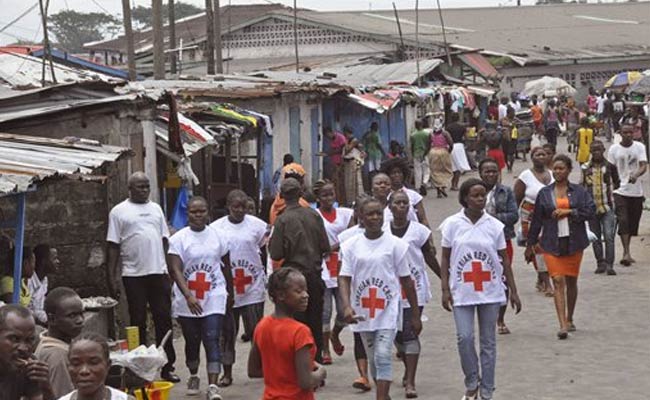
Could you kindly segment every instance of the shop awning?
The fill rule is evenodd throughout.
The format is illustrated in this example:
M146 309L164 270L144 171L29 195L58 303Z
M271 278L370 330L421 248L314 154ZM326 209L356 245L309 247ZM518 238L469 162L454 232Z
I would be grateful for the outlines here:
M365 107L373 110L380 114L390 110L398 104L401 98L401 94L399 90L377 90L370 93L357 94L359 95L351 94L347 95L350 100Z
M216 145L216 142L211 134L194 121L186 117L178 112L178 119L181 132L181 139L186 156L190 156L208 145ZM159 150L166 154L170 151L168 145L169 137L168 124L169 120L168 115L162 114L155 123L155 131L157 138L157 145Z

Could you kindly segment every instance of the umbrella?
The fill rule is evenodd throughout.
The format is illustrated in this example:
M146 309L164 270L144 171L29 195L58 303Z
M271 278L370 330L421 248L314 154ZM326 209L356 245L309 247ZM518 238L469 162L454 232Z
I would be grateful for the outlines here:
M643 74L637 71L629 71L627 72L622 72L615 75L607 81L604 85L605 88L620 88L629 86L643 77Z
M553 91L555 96L572 96L576 93L576 89L562 79L548 76L545 76L539 79L526 82L523 92L524 93L529 96L535 95L540 96L548 95Z
M644 76L640 79L636 81L627 88L626 93L636 93L644 95L650 95L650 74Z

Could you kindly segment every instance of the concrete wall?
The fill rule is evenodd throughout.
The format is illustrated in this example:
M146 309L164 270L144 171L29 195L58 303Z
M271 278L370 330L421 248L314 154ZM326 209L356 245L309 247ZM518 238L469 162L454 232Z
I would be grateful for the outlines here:
M107 295L107 281L104 246L108 220L107 185L99 182L87 182L65 179L47 181L38 185L37 190L26 195L26 210L25 243L32 247L42 243L46 243L58 249L61 265L60 271L50 277L50 288L63 285L73 287L83 296ZM16 208L12 196L0 198L0 208L5 218L10 219L15 216ZM13 232L8 230L9 234L13 237Z
M650 69L650 59L645 60L622 62L610 62L581 64L534 66L502 68L498 71L505 76L501 82L501 87L502 93L508 94L514 91L521 92L526 82L532 80L540 78L545 75L563 78L578 90L576 97L578 101L585 101L588 93L589 86L593 86L596 90L602 89L605 82L615 74L622 71Z

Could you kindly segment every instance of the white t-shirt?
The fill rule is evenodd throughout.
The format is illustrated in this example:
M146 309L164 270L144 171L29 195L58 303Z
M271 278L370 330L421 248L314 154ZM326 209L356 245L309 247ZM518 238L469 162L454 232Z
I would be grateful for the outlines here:
M338 235L338 239L339 243L342 243L351 238L359 234L363 234L366 230L363 228L358 224L345 230Z
M175 233L170 239L169 254L179 256L182 261L183 275L187 282L188 287L203 309L203 315L195 315L191 313L187 305L186 300L177 285L173 285L173 295L172 313L174 317L193 317L197 318L214 314L224 315L228 296L225 279L222 272L222 257L228 253L228 241L213 228L208 225L203 231L197 232L186 227Z
M110 391L111 396L110 399L113 400L128 400L129 398L130 397L126 393L108 386L105 387ZM76 399L77 397L77 390L74 391L64 396L59 398L59 400L70 400L74 398Z
M647 162L646 150L644 144L634 141L631 146L625 147L620 144L615 144L611 146L607 154L607 161L616 166L620 180L620 187L613 192L623 196L632 197L643 197L643 186L639 179L634 183L629 182L630 176L638 170L640 162Z
M163 244L163 238L169 238L169 232L166 220L162 210L158 204L150 201L140 204L127 199L112 208L109 214L107 241L115 243L120 245L120 255L122 262L122 276L133 277L155 274L167 274L167 269Z
M442 248L451 248L449 276L449 283L454 306L459 306L496 303L504 304L506 300L503 280L503 267L497 251L506 248L503 223L486 213L474 224L469 220L462 211L445 219L439 228L442 235Z
M604 111L604 106L606 99L606 97L604 96L600 96L596 98L597 102L597 112L598 114L602 114Z
M536 175L529 169L525 169L527 170L522 171L518 178L521 181L526 185L524 200L527 202L534 204L536 200L537 195L540 190L547 185L537 179ZM553 174L549 170L550 179L549 184L554 182Z
M401 311L400 302L401 294L400 277L410 276L410 271L408 263L408 243L385 231L378 239L370 240L365 235L356 235L341 244L342 267L339 275L351 277L351 293L350 297L351 305L357 315L365 316L365 320L351 325L351 329L355 332L375 331L383 329L397 329L401 324Z
M336 216L334 221L330 222L325 218L320 210L317 210L323 221L328 238L331 247L339 243L338 235L347 229L354 214L353 210L348 208L340 207L334 209L336 212ZM322 278L325 283L327 288L334 288L338 287L338 281L337 281L340 265L339 251L332 251L328 257L323 260L322 269Z
M422 247L429 239L431 235L430 229L423 225L417 222L410 221L406 232L402 238L409 246L407 255L408 257L411 276L416 290L418 306L422 306L430 301L431 295L430 284L426 270L426 263L422 251ZM402 304L403 308L410 308L410 304L407 299L403 290L402 293ZM390 224L388 224L387 229L390 229Z
M407 195L409 199L410 205L407 216L408 221L412 221L419 222L416 209L415 207L423 200L423 196L420 195L417 191L404 187L398 190L404 191ZM384 210L384 221L385 223L389 222L393 220L393 216L388 205ZM390 194L389 197L390 200Z
M507 105L503 104L499 104L498 107L498 116L499 120L501 120L507 116Z
M233 224L226 215L212 223L210 227L216 230L221 237L227 240L233 279L234 307L241 307L246 305L264 302L266 278L265 270L261 259L260 248L264 245L267 229L267 224L259 218L250 215L246 215L241 223Z

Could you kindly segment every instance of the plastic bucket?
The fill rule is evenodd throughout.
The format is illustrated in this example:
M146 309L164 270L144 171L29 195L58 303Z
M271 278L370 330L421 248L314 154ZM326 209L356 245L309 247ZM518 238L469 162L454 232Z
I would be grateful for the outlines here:
M170 391L173 388L174 384L170 382L164 381L156 381L151 384L147 386L146 390L147 396L149 400L168 400ZM141 389L134 391L135 396L137 400L144 400Z

